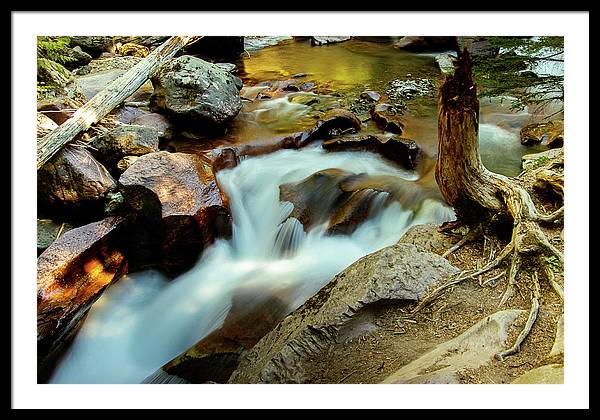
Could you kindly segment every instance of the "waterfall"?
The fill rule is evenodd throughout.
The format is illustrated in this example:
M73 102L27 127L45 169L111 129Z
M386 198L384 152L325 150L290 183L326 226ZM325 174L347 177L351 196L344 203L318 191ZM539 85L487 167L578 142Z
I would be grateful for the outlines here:
M318 171L335 167L354 174L385 175L414 181L415 175L387 163L375 154L360 152L327 153L318 146L300 150L283 150L267 155L244 159L237 167L218 172L219 185L229 196L233 222L233 234L230 240L218 240L205 250L195 267L170 282L156 271L131 273L109 288L93 306L82 328L51 379L52 383L138 383L202 338L221 326L231 307L233 294L240 288L263 296L276 293L288 304L287 312L291 312L328 282L332 277L363 256L397 242L411 225L425 223L440 223L454 218L453 211L440 202L430 199L422 200L413 208L404 208L396 201L388 201L388 193L374 192L367 219L348 235L328 235L326 224L320 224L305 231L301 223L290 215L293 209L292 203L280 201L279 185L300 181Z

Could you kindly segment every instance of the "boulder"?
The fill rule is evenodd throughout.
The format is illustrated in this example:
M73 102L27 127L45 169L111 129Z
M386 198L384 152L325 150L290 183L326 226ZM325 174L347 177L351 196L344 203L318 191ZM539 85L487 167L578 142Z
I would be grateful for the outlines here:
M89 218L101 213L103 204L106 194L116 188L116 182L104 166L94 158L86 148L67 146L58 153L38 171L37 183L38 193L38 201L44 205L55 211L70 213L78 213L81 217Z
M443 53L435 56L435 59L443 75L450 75L454 74L454 61L456 58L456 54Z
M37 63L37 80L39 85L43 88L42 99L46 97L51 97L66 98L66 100L80 104L85 103L85 97L81 87L67 68L60 64L44 58L38 58Z
M171 139L173 135L173 130L172 125L168 118L161 114L153 113L149 113L140 115L131 120L131 124L136 125L147 127L151 127L157 130L160 138Z
M91 55L83 51L80 46L75 46L75 47L67 50L66 55L71 58L71 61L65 63L65 67L71 70L81 67L89 63L93 58Z
M521 129L520 134L521 144L527 145L539 143L539 144L546 145L553 148L562 147L564 140L564 124L562 120L556 120L545 123L536 123L527 125Z
M113 128L105 133L98 136L90 144L94 153L98 159L111 167L115 167L118 161L126 156L141 156L148 153L159 151L159 138L157 128L134 125L121 125Z
M93 57L98 57L104 52L114 52L115 46L112 36L71 36L71 46L78 46L85 52L89 54Z
M326 140L333 136L345 133L351 133L359 131L362 125L359 119L350 111L340 108L336 108L327 111L317 122L313 128L308 131L301 133L296 142L297 147L302 147L316 140Z
M313 46L317 46L335 43L338 43L346 41L351 39L351 37L349 36L314 36L312 37L311 38L311 43Z
M140 220L140 228L151 234L155 255L147 256L173 275L191 267L196 261L203 249L219 237L231 235L231 219L228 208L228 201L225 195L221 193L210 164L205 162L195 155L162 151L147 154L138 158L119 178L119 185L128 206L136 213ZM137 247L133 236L129 249Z
M241 359L238 369L232 375L228 383L305 383L303 363L323 351L347 334L357 319L377 306L386 303L402 304L422 299L430 288L436 287L449 275L459 271L446 260L437 255L423 251L410 244L398 244L380 250L364 257L336 276L325 286L266 335L248 352Z
M441 52L449 50L456 50L456 37L452 36L405 36L394 43L394 47L413 52L434 52L438 51Z
M192 126L203 125L208 129L221 126L235 117L241 109L242 105L239 92L242 86L241 81L236 77L219 67L198 58L186 55L167 61L154 73L151 79L154 87L154 92L151 98L151 107L152 111L166 114L182 125Z
M52 243L38 258L37 265L37 340L38 362L38 381L43 382L48 379L54 362L78 329L91 305L99 298L105 288L127 271L127 261L121 252L113 246L112 242L118 234L125 221L122 217L111 216L103 220L69 230Z
M388 137L383 135L365 134L339 137L327 140L321 146L328 151L367 151L376 153L408 169L415 169L421 161L422 155L421 150L415 141L397 136Z
M436 253L441 255L453 246L457 242L458 238L438 231L439 226L429 224L412 226L400 239L398 243L408 243L413 244L427 251Z
M437 346L417 359L409 363L385 379L383 383L405 384L410 383L460 383L460 374L468 369L476 369L490 363L497 353L506 349L508 336L511 329L516 328L516 322L520 315L526 314L524 310L511 309L497 312L483 319L458 336Z

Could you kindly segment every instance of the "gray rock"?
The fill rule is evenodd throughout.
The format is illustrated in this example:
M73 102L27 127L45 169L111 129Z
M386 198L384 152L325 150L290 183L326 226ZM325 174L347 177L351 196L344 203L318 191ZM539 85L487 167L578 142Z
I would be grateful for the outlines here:
M69 69L72 70L76 68L81 67L89 63L93 59L91 55L85 52L79 46L75 46L77 47L72 48L67 51L66 55L73 59L64 65Z
M225 71L231 73L235 73L237 67L235 64L231 63L215 63L215 65L219 67Z
M432 350L406 365L385 379L382 383L459 383L459 374L466 369L475 369L485 365L492 361L496 353L506 349L508 334L518 317L526 312L523 310L512 309L497 312L483 319L458 336L437 346Z
M411 244L397 244L366 256L356 262L335 277L323 288L284 320L273 330L259 341L242 359L239 367L232 375L229 383L300 383L304 382L303 361L310 357L319 353L338 340L344 330L352 320L378 302L391 300L400 301L415 301L421 299L429 290L442 282L448 275L459 271L446 260L434 254L423 251Z
M74 228L73 226L67 223L61 223L55 222L49 219L37 219L37 245L38 253L42 252L47 248L61 235Z
M541 152L533 154L529 154L523 155L521 161L521 165L523 170L530 170L540 166L552 159L559 157L560 155L564 153L564 149L562 148L551 149Z
M114 52L114 47L115 47L112 36L71 36L71 46L78 46L84 51L88 53L93 57L97 57L104 52Z
M99 160L109 165L114 166L122 158L126 156L141 156L145 154L158 151L159 139L157 128L134 125L123 125L111 129L104 134L100 135L90 144L94 150L93 152Z
M311 37L311 44L314 45L318 46L328 44L343 42L351 39L351 37L349 36L315 36Z
M151 98L151 110L167 114L183 124L190 125L204 124L210 126L220 126L234 118L241 111L242 104L239 92L241 87L239 79L218 66L191 56L181 56L165 63L155 72L151 79L154 87L154 92Z
M486 55L494 55L498 53L500 48L494 47L486 37L468 36L458 36L457 38L456 36L458 49L461 51L465 48L467 49L471 56Z
M443 53L436 55L435 59L441 71L444 75L454 74L454 59L456 59L456 54Z

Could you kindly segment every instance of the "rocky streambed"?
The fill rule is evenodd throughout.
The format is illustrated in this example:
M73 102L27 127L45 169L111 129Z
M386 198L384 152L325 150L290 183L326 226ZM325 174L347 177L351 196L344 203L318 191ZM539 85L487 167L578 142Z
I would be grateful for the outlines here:
M231 40L230 63L216 56L209 43L166 62L143 86L99 124L63 150L38 172L38 381L43 382L148 382L152 383L259 382L510 382L530 368L551 365L555 381L560 350L548 350L562 311L556 300L543 303L542 339L523 349L525 355L539 351L516 369L494 360L493 354L508 344L524 312L518 310L492 311L495 290L462 285L422 315L410 316L410 309L430 290L456 271L478 263L478 258L447 260L438 255L456 239L436 233L434 226L421 231L420 224L440 224L453 218L432 179L436 137L429 121L435 113L435 86L441 75L433 57L362 39L320 39L315 41L284 39L248 58L239 59L239 42ZM38 102L38 138L58 127L80 104L155 48L162 37L76 37L73 52L82 52L78 68L42 73L54 92ZM561 158L554 152L545 159L533 158L535 168ZM485 112L495 118L504 111L494 105ZM328 66L327 53L341 61L340 66ZM511 139L521 127L503 128ZM519 144L510 150L542 151ZM447 355L459 352L470 356L453 359ZM479 243L461 252L478 252ZM486 255L493 245L483 243ZM391 75L386 65L396 63Z

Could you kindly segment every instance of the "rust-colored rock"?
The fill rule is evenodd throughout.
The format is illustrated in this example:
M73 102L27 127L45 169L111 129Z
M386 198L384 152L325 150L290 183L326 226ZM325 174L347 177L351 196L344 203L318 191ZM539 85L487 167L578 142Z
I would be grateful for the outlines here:
M304 133L298 142L298 147L304 146L315 140L326 140L334 136L345 133L353 133L358 131L361 129L362 125L359 119L350 111L340 108L336 108L326 112L315 125L314 128Z
M228 208L228 200L218 187L210 162L206 162L196 155L181 153L171 153L162 151L145 155L136 160L119 178L119 183L127 204L144 222L145 229L152 232L156 238L157 254L160 264L173 275L191 267L205 247L214 241L216 237L231 235L231 219Z
M55 241L38 257L37 268L37 330L38 364L38 381L43 382L48 379L54 362L76 332L89 308L100 296L106 287L127 271L127 262L124 256L112 243L125 221L124 217L113 216L66 232Z
M390 137L382 135L376 135L369 134L365 135L359 135L339 137L325 141L321 146L328 151L337 151L348 150L367 151L377 153L383 157L392 161L408 169L415 169L421 161L422 155L421 150L415 141L397 136Z

